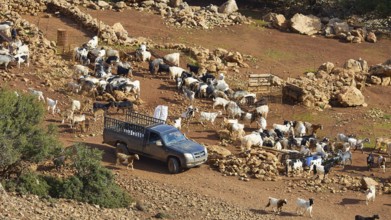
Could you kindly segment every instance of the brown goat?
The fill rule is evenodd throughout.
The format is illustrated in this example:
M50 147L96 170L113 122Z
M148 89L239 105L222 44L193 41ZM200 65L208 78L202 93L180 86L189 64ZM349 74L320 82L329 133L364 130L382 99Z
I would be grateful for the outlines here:
M117 159L116 160L116 165L120 164L118 163L122 163L126 162L127 164L127 169L129 169L129 167L133 170L134 170L133 163L134 160L139 160L139 158L138 154L130 155L125 154L123 153L119 153L117 150L116 155Z

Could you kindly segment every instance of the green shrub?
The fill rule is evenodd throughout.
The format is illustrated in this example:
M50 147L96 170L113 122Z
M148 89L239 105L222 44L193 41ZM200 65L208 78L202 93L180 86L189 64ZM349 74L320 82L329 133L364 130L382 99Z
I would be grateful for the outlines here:
M64 198L70 199L74 199L80 201L84 200L83 199L83 183L78 177L74 176L71 177L67 179L68 180L63 181L63 186L62 184L61 189L59 192L59 197Z
M23 194L33 194L37 195L41 197L45 197L49 195L50 186L47 183L44 178L34 173L30 172L23 174L19 177L19 181L15 190Z

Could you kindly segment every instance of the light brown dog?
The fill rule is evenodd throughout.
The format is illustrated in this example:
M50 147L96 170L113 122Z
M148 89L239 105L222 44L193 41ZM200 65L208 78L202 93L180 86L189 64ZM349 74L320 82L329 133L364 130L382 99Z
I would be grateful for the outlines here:
M130 155L129 155L122 153L117 152L116 155L117 156L116 165L120 164L118 163L122 163L126 162L127 166L127 169L129 169L129 167L133 170L134 170L133 165L133 161L135 160L139 160L139 158L138 154Z

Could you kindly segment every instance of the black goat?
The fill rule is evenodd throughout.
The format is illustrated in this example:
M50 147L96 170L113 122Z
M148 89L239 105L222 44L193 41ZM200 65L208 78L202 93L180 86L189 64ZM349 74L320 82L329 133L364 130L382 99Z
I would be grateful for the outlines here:
M109 56L105 61L106 64L109 65L110 65L114 62L119 62L119 57L117 56Z
M377 214L376 214L371 217L365 217L358 215L355 216L355 220L371 220L380 219L379 215Z
M169 68L170 66L166 64L159 63L157 73L161 73L166 72L164 73L169 73Z
M132 110L133 108L133 103L129 101L122 101L118 102L113 102L114 107L117 107L117 111L118 113L120 109L122 109L124 114L125 112L125 110Z
M93 110L94 112L99 109L102 109L106 111L107 110L111 107L113 106L113 102L106 103L102 103L94 102L93 105Z
M129 73L131 74L129 75L132 75L132 71L131 68L125 68L119 65L117 67L117 75L122 75L120 76L128 77Z
M210 73L207 73L203 74L200 78L203 82L207 83L208 81L208 79L213 81L215 78L216 77L212 74Z
M187 64L187 68L189 68L190 72L192 72L196 74L198 74L199 68L198 66L190 64Z

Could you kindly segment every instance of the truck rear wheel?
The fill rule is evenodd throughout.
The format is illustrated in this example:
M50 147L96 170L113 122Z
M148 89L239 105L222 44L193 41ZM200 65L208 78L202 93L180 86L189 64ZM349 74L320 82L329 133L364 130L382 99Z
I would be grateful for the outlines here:
M170 157L168 161L168 169L171 174L175 174L180 172L180 165L177 159L173 157Z

